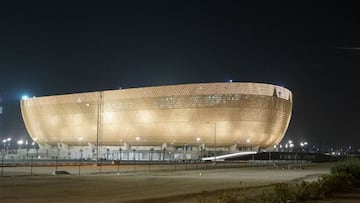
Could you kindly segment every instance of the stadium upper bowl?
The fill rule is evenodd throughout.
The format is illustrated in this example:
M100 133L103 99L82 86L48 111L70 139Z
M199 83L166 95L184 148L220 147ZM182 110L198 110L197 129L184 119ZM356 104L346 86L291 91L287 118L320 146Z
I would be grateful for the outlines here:
M292 93L286 88L272 84L231 82L233 83L205 83L172 85L134 88L38 97L21 100L21 111L25 125L30 135L37 143L53 145L61 143L69 145L85 145L98 143L102 145L128 145L151 146L165 145L182 146L186 145L223 146L256 147L266 148L278 144L284 136L290 121L292 110Z

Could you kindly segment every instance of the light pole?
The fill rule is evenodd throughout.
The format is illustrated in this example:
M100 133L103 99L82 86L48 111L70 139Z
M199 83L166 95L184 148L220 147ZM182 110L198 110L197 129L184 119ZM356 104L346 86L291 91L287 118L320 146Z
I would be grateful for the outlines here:
M216 166L217 152L217 142L216 137L217 131L216 133L217 129L216 126L216 122L205 122L207 123L214 124L214 163Z
M214 122L214 130L215 144L215 162L214 162L216 166L216 160L217 162L216 158L217 160L217 145L216 147L217 143L216 136L217 132L215 131L217 131L216 126L216 122Z
M216 122L212 122L214 125L214 163L216 166L217 156L217 138L216 140L217 129ZM209 121L208 123L210 123Z
M119 148L119 159L121 162L122 158L122 148Z
M20 148L21 149L24 142L22 141L24 140L19 140L17 141L18 147L18 148L16 152L17 154Z
M106 158L106 160L109 160L110 158L110 154L109 156L110 152L109 154L110 150L108 146L106 150L107 151Z
M11 138L7 138L6 141L7 142L6 149L7 153L11 148L11 141L12 139Z
M293 141L291 140L288 141L289 146L288 144L289 148L289 151L292 152L292 148L294 147Z
M200 159L201 146L199 146L199 143L201 139L202 138L198 137L197 136L196 141L198 145L198 159Z
M5 139L1 142L3 142L3 149L5 155L6 152L6 144L7 140Z
M150 151L150 157L149 155L150 161L152 161L152 157L153 151L155 149L151 148Z
M308 142L300 142L301 151L304 152L305 150L305 148L308 144Z
M27 153L26 158L28 158L29 152L29 145L28 140L25 141L26 147L26 151Z
M97 124L96 141L96 165L99 165L99 154L101 150L99 145L100 137L102 137L103 118L102 115L103 108L102 110L103 100L103 92L100 91L99 93L97 113Z
M2 154L1 168L1 176L3 176L3 172L4 174L3 169L3 163L5 154L6 153Z
M164 146L163 151L163 157L162 155L163 162L165 160L166 148Z
M251 142L250 138L247 138L246 141L247 147L249 152L250 150L251 152L250 147L250 140Z
M138 136L135 138L137 143L137 147L139 147L139 141L142 139ZM138 160L140 160L140 151L138 148ZM135 151L134 153L134 161L135 159Z

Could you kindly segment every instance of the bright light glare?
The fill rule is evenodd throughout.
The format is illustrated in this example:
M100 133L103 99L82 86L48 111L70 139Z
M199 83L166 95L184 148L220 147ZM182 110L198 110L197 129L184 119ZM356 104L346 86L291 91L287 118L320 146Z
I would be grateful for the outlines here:
M18 145L22 145L24 143L23 140L18 140L17 143Z
M22 98L22 100L27 100L29 97L27 95L23 95Z

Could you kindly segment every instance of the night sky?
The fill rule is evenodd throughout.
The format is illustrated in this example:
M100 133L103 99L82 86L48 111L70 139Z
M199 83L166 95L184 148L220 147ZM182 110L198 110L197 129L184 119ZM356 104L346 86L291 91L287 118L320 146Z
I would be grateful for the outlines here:
M19 1L13 0L0 2L0 107L0 137L26 138L28 136L20 114L19 100L24 93L30 96L40 96L135 87L187 83L210 82L226 82L230 80L238 82L256 82L269 83L283 86L291 90L294 96L293 114L285 140L291 139L296 142L305 141L324 148L331 146L353 146L360 147L359 126L359 93L356 69L360 64L360 9L349 1L326 1L315 3L311 1L183 1L131 1Z

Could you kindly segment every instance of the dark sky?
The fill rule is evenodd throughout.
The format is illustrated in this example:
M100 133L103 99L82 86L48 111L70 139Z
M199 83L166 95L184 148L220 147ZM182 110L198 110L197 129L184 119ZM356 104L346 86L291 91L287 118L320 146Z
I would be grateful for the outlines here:
M0 104L3 108L0 118L0 137L25 137L27 134L20 114L19 103L21 95L38 96L145 86L185 83L235 81L242 82L246 81L270 83L283 86L291 90L294 95L293 115L285 138L297 141L306 141L323 147L349 145L360 147L359 126L359 93L356 69L360 64L360 36L359 8L349 1L253 1L188 1L184 0L174 1L89 1L20 1L13 0L0 2Z

